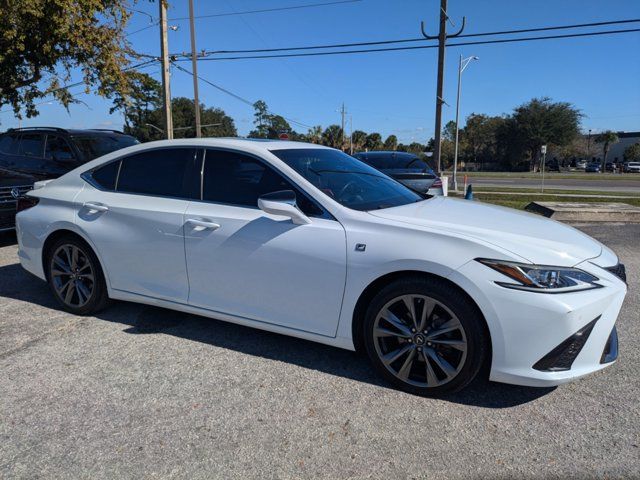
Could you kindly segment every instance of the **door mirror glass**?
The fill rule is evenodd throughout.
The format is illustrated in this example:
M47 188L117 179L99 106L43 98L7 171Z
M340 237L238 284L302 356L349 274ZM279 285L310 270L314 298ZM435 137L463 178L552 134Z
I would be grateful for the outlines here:
M309 218L296 207L296 195L294 191L290 190L283 190L262 195L258 199L258 207L263 211L270 214L285 216L290 218L294 224L300 225L312 223Z

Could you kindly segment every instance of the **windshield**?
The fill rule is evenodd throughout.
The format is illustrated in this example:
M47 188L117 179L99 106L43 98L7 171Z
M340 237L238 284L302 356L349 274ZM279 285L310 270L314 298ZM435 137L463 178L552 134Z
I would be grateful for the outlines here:
M271 150L271 152L304 177L326 195L348 208L364 211L400 206L423 200L424 198L401 184L362 162L348 155L336 150L326 149L302 149Z
M85 161L89 161L101 156L123 148L135 145L139 143L135 138L127 135L108 135L103 134L93 136L89 135L75 136L71 138L83 156Z

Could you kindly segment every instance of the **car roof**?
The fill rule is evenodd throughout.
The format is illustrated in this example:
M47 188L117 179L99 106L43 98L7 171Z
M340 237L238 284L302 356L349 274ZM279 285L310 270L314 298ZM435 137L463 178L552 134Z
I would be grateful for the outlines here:
M372 151L370 152L358 152L353 155L359 155L369 157L383 157L390 156L403 157L420 158L414 154L409 152L393 151Z
M97 136L102 135L123 135L130 136L121 131L113 129L71 129L55 127L24 127L20 128L11 128L2 134L11 133L32 133L36 132L43 133L65 133L72 136L87 135Z
M148 148L185 145L194 146L209 146L218 147L237 148L256 151L257 150L267 152L273 150L312 148L319 149L331 149L321 145L302 142L286 141L275 139L257 139L234 137L213 137L209 138L195 138L164 140L149 142L141 144L137 148L143 147Z

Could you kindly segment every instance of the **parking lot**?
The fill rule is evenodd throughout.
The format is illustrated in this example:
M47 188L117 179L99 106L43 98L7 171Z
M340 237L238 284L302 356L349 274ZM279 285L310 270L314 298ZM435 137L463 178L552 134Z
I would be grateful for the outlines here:
M615 250L627 266L631 286L618 323L621 357L616 365L580 381L554 389L534 389L477 381L468 390L445 399L426 399L391 390L373 374L365 358L351 352L190 315L119 302L96 317L78 318L58 310L45 284L23 271L17 262L15 236L0 236L0 478L83 478L388 478L529 477L543 478L640 477L640 244L640 225L605 224L579 226Z

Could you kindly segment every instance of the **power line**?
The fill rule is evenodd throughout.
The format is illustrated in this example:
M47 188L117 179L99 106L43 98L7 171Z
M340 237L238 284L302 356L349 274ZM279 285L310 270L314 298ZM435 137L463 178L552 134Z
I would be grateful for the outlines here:
M294 53L286 54L219 57L205 57L198 59L201 61L213 61L236 60L305 57L354 54L394 51L403 51L425 49L437 48L439 45L421 45L419 46L411 46L383 48L322 52ZM627 33L640 32L640 28L634 29L615 30L609 31L559 35L536 37L523 37L511 39L501 39L472 42L466 42L448 43L446 47L507 43L542 40L573 38ZM179 58L175 61L188 61L188 58Z
M232 92L227 89L208 80L199 75L196 77L201 81L232 97L254 108L254 102L251 101ZM311 126L290 118L282 116L286 120L291 123L296 124L305 128L312 128ZM175 66L177 68L187 74L194 76L193 72L179 65L174 62L172 62ZM272 114L274 112L268 112Z
M250 10L246 11L225 13L201 15L194 16L194 19L213 18L219 17L234 16L250 14L264 13L293 10L318 7L360 2L364 0L337 0L335 1L284 7L277 7L265 9ZM142 32L158 25L158 21L156 19L154 23L128 33L125 36L127 37ZM189 20L189 17L178 17L174 18L169 18L168 21L180 21ZM138 10L134 10L139 13L145 13Z
M286 51L298 51L322 49L335 48L344 48L364 46L384 45L415 42L423 42L428 41L423 37L415 38L375 41L307 46L271 48L236 50L218 50L205 52L205 54L230 54L253 53L262 53ZM640 19L627 19L625 20L620 20L590 23L566 25L510 30L462 34L457 38L472 37L492 36L519 33L530 33L535 32L589 27L635 23L640 22Z
M337 0L335 1L318 3L283 7L278 7L245 11L225 13L202 15L195 16L195 19L243 15L248 14L265 13L279 11L283 11L301 9L335 5L360 2L363 0ZM173 21L188 20L190 17L175 17L168 20Z

